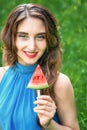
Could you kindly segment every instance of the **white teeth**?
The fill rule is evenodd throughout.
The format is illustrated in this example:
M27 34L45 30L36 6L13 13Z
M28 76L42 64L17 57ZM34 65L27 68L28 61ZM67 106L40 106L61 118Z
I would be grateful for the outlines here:
M33 55L37 53L38 52L27 52L25 51L26 54Z
M25 52L28 54L32 55L33 54L37 54L35 53L31 52L33 53L29 52Z

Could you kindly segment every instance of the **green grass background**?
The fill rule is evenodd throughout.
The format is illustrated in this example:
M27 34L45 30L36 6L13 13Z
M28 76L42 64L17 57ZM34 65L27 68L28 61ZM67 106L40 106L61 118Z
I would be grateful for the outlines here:
M13 1L5 0L0 0L0 33L6 21L6 19L11 10L17 5L23 3L38 3L43 5L49 9L54 15L57 19L59 21L60 29L61 42L63 50L63 62L62 66L61 71L69 76L73 85L75 94L76 103L77 111L80 127L81 130L86 130L87 128L87 76L86 78L87 74L87 0L45 0L11 0ZM1 47L2 44L0 40L0 66L2 65L2 61L1 60L2 56Z

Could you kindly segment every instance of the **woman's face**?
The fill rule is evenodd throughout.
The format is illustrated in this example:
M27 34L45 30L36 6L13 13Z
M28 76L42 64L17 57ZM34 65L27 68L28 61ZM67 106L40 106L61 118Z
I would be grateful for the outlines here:
M15 42L17 49L18 62L24 65L31 65L36 63L41 57L45 51L47 47L46 38L46 32L44 23L39 19L35 18L32 18L30 17L26 19L19 24L17 30L16 42Z

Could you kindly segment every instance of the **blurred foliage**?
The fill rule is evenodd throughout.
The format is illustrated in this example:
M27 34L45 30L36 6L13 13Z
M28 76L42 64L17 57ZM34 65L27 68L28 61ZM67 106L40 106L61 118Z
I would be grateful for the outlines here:
M61 70L63 73L67 74L70 78L74 88L76 101L77 111L79 122L81 130L86 130L87 128L87 86L87 81L86 77L87 73L87 55L86 57L87 49L87 35L87 1L85 0L53 0L45 1L47 0L21 0L14 0L10 1L6 0L0 0L0 33L6 21L6 19L11 10L17 5L23 3L38 3L43 5L49 9L54 15L57 19L59 23L60 27L60 32L61 42L63 50L63 64ZM0 60L2 56L1 53L1 41L0 43ZM1 59L0 61L0 66L1 64Z

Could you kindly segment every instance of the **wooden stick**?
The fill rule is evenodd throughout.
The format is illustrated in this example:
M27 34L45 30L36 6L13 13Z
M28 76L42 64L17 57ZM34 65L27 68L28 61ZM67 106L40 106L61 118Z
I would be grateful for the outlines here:
M37 90L37 95L39 98L40 94L40 90Z

